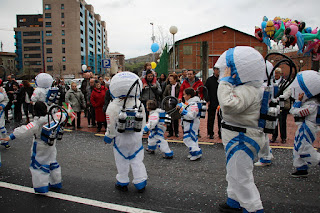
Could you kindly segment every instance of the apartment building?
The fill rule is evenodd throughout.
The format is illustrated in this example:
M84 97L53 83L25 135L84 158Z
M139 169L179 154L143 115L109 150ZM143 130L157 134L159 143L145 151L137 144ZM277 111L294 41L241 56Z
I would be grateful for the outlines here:
M41 55L41 69L35 70L36 72L43 71L51 74L54 76L75 77L79 77L81 73L81 65L86 64L95 74L105 74L106 70L101 67L101 61L108 54L106 25L105 21L102 21L100 15L94 13L94 7L88 4L83 0L43 0L43 15L41 13L42 23L39 27L40 35L40 50L31 50L36 51ZM19 52L17 45L17 51L20 69L24 68L24 58L27 53L26 51ZM16 33L20 31L31 31L31 25L21 26L17 25L15 29L17 42L20 38ZM21 38L23 51L25 45L23 41L24 38L22 34ZM22 18L17 15L17 23ZM38 46L36 42L32 44ZM33 22L32 27L36 26ZM23 61L22 65L19 61Z

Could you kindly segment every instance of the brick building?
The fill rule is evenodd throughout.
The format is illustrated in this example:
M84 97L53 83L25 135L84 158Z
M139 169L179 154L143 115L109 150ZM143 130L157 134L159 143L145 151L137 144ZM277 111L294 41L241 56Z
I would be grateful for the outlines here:
M223 26L218 28L202 33L180 40L175 42L176 65L176 69L179 73L179 71L184 68L199 71L205 68L212 68L221 54L225 51L236 46L250 46L256 49L264 56L266 55L268 50L266 45L262 43L257 39L253 36L227 26ZM172 70L173 68L172 62L173 56L171 48L170 56L169 69Z

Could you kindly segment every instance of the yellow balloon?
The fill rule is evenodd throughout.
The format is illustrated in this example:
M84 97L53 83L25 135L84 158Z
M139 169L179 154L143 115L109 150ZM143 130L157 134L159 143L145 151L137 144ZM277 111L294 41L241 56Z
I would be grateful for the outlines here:
M155 69L157 65L155 62L151 62L151 65L152 69Z

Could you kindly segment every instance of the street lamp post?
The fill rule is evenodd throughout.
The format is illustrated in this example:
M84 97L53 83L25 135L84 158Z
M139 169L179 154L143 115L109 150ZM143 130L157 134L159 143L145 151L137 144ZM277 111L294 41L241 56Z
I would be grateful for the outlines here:
M154 23L153 22L149 24L153 25L152 26L152 35L151 39L152 41L152 45L155 41L154 30ZM154 51L152 54L152 61L154 61L155 60Z
M303 68L303 62L305 61L301 60L299 62L299 71L300 73L302 66Z
M175 72L175 43L174 36L177 32L178 30L176 26L171 26L169 30L170 32L173 36L173 72Z

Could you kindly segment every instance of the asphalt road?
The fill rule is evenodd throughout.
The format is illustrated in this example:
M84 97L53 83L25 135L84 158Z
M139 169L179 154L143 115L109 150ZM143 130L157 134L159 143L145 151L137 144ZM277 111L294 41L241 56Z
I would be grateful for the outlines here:
M187 157L188 151L185 145L180 143L169 143L174 153L174 158L170 160L163 159L159 151L154 155L145 154L144 160L149 177L146 191L139 194L131 183L128 192L119 192L114 187L117 170L114 161L112 145L105 145L102 137L98 137L91 133L75 131L65 133L63 140L57 144L58 160L62 168L63 189L54 191L60 194L72 195L78 198L86 198L92 200L149 210L161 212L218 212L218 204L226 201L225 160L224 150L222 144L208 145L202 145L203 155L201 160L193 162L189 161ZM259 189L265 212L320 212L320 182L319 178L320 172L319 168L310 169L308 178L298 179L291 178L290 173L294 170L292 166L292 149L272 149L275 158L271 166L262 168L255 168L254 172L255 182ZM109 209L34 194L0 187L0 212L93 212L116 212ZM32 138L26 138L22 140L11 141L11 149L6 150L1 145L2 166L0 170L0 183L9 183L33 188L29 169Z

